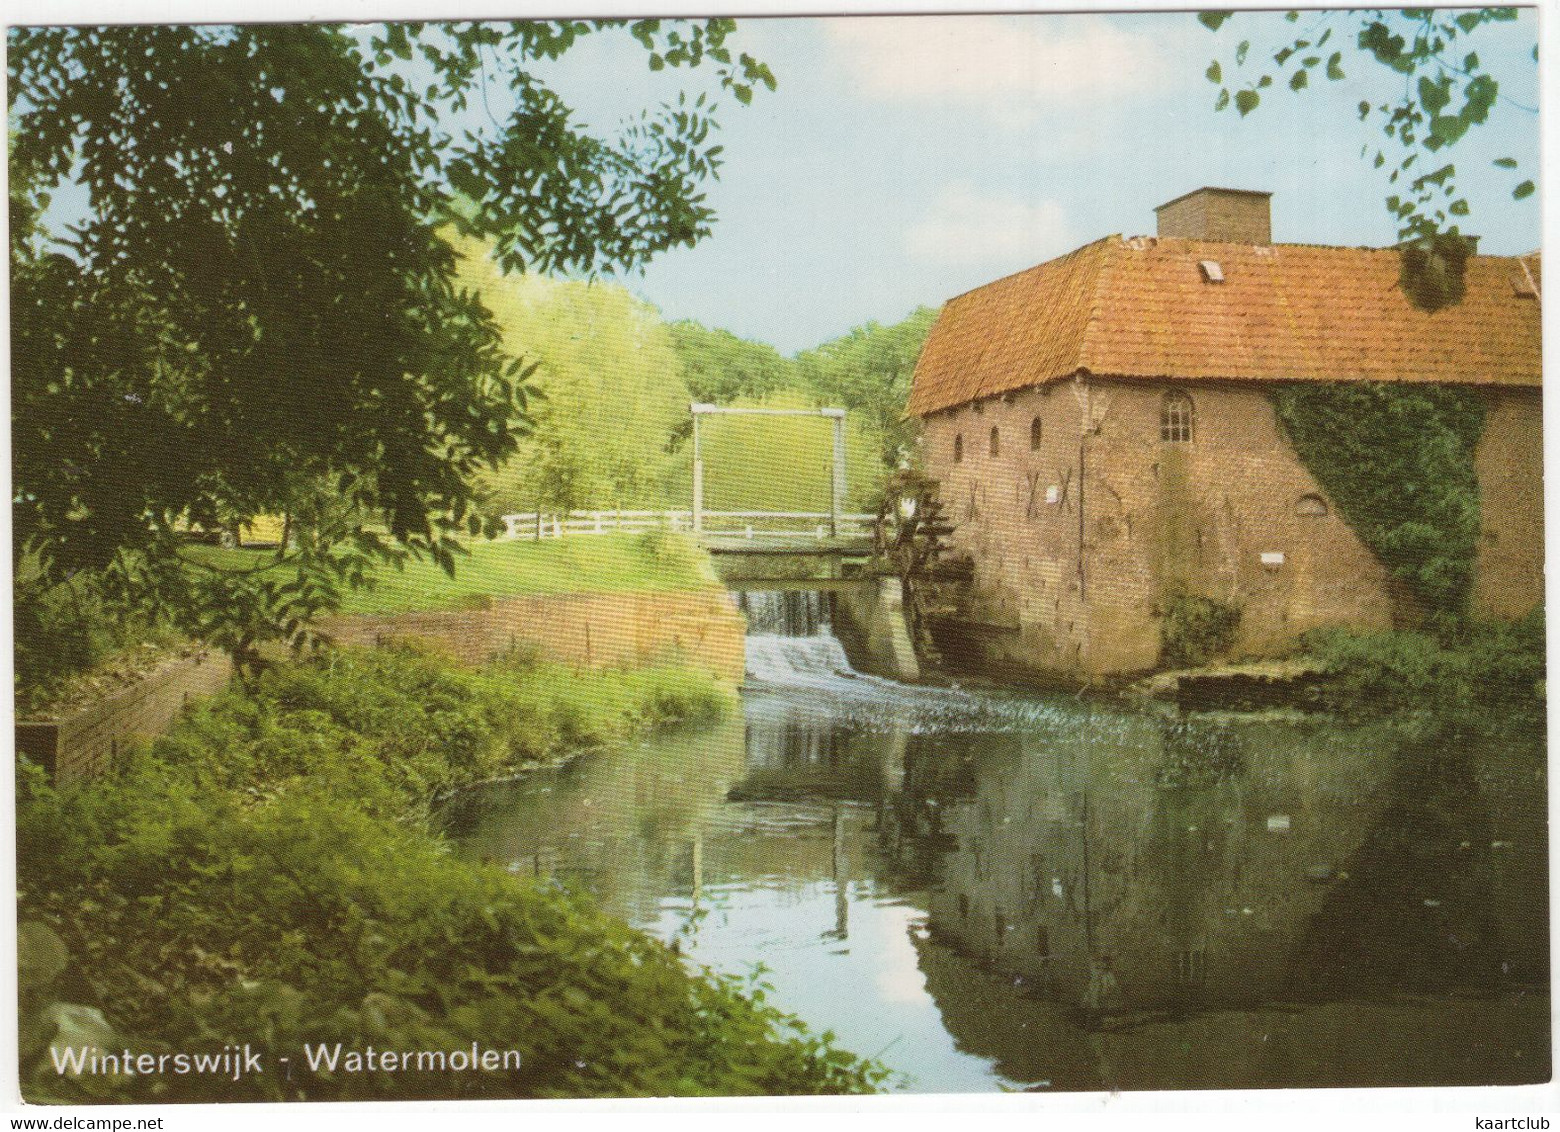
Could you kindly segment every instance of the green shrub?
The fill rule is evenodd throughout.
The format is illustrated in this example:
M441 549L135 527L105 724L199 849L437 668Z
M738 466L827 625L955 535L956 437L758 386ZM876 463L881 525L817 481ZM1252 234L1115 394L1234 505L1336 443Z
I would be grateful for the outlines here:
M569 744L620 739L660 722L711 719L729 708L731 693L701 674L670 670L587 672L516 662L473 671L414 649L345 651L267 672L248 688L212 699L111 779L60 790L24 762L18 785L18 908L43 958L29 985L24 1022L23 1089L35 1101L493 1097L868 1092L884 1074L750 996L739 981L688 968L671 949L599 911L586 898L457 858L423 820L429 791L456 786L557 753ZM270 1072L236 1081L195 1076L61 1078L48 1062L46 1008L64 1003L138 1050L215 1050L248 1042L263 1053ZM413 1049L518 1048L524 1067L509 1073L312 1074L303 1067L302 1045L339 1042L350 1048ZM291 1079L274 1071L278 1055L292 1059Z
M1305 635L1305 649L1321 662L1326 674L1326 696L1337 706L1366 711L1429 709L1442 713L1459 713L1483 706L1533 707L1539 704L1539 686L1545 675L1544 616L1541 608L1517 623L1472 623L1456 636L1443 640L1427 632L1401 631L1358 633L1345 630L1321 630Z
M1241 614L1239 607L1200 595L1178 594L1165 601L1161 623L1162 661L1172 665L1201 665L1214 658L1226 654L1233 645Z
M67 688L72 678L98 668L137 644L170 645L181 639L166 624L140 611L111 607L91 578L81 575L70 582L48 587L36 581L17 582L13 591L14 689L18 710L24 712L44 707Z
M43 1054L23 1067L29 1099L157 1101L784 1093L869 1090L878 1074L745 995L737 982L689 970L672 950L567 892L459 859L416 830L366 814L324 783L313 782L256 806L153 774L69 794L35 788L19 812L22 916L55 932L73 960L50 990L56 1001L94 1004L131 1050L215 1050L248 1042L263 1055L269 1072L235 1082L201 1077L61 1078ZM508 1073L314 1074L304 1067L304 1043L387 1049L519 1049L524 1066ZM274 1070L280 1055L292 1059L290 1081Z
M732 692L702 673L662 668L622 671L577 670L515 658L481 669L469 669L413 644L381 649L342 649L297 663L272 667L241 691L230 691L196 708L178 728L152 745L150 758L177 768L190 779L232 790L276 790L307 777L329 777L339 782L367 780L362 803L383 813L404 812L450 790L505 774L582 747L621 741L646 728L676 722L703 723L716 719L731 706Z

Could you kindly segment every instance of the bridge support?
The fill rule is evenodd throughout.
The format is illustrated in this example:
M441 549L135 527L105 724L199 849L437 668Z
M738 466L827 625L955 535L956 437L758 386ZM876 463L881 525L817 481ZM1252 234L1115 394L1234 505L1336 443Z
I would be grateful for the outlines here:
M844 513L844 507L846 480L845 439L844 431L845 419L843 410L824 410L824 412L833 412L833 446L831 470L831 492L830 537L838 537L840 516Z
M918 682L920 678L919 662L912 644L904 609L902 583L897 577L867 577L835 590L836 633L845 645L847 635L855 637L856 650L863 654L860 659L852 658L861 670L908 683Z
M700 414L696 407L692 416L693 428L693 458L692 481L691 520L692 531L695 538L702 537L703 532L704 490L703 477L704 469L702 454L700 432Z

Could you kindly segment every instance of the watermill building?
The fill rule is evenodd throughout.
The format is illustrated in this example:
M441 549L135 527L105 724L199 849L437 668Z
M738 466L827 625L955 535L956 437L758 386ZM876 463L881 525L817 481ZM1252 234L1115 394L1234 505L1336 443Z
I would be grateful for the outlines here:
M1307 629L1328 625L1378 629L1413 620L1412 599L1349 525L1283 434L1270 394L1278 382L1438 382L1476 390L1487 410L1476 457L1482 516L1471 605L1478 616L1520 618L1543 600L1540 256L1470 256L1462 301L1431 313L1412 305L1399 284L1398 250L1271 243L1269 193L1204 188L1159 208L1156 237L1106 237L1059 258L960 295L944 304L917 365L907 411L923 422L924 460L956 528L952 548L972 562L972 580L943 628L948 638L984 660L1076 673L1107 674L1148 670L1160 661L1162 616L1172 593L1200 593L1241 610L1233 652L1256 657L1286 652Z

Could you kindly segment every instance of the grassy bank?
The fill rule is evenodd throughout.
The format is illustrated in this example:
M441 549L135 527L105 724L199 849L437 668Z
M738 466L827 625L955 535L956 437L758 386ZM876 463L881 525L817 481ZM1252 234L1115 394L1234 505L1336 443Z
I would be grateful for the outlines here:
M471 544L469 557L459 560L453 579L430 562L408 562L402 570L386 566L374 574L372 587L350 594L342 612L375 614L458 608L483 598L585 592L697 590L716 584L701 551L686 537L652 532L644 534L618 533L539 540L522 539Z
M595 592L699 590L716 584L706 558L688 536L652 531L641 533L618 532L539 540L525 539L469 542L452 578L430 561L410 560L400 567L383 563L370 574L368 587L348 593L341 612L375 614L462 608L483 599L530 595ZM207 563L232 568L252 567L274 556L274 551L229 550L194 545L185 552Z
M530 595L640 591L693 591L717 585L706 555L687 537L654 530L646 533L616 533L543 540L473 541L452 578L428 561L407 561L402 568L384 562L369 574L367 588L347 591L341 612L376 615L467 608L495 598ZM137 672L193 642L150 613L108 607L92 585L62 584L44 593L16 591L14 694L21 712L44 712L134 679ZM277 553L272 550L246 550L191 544L181 551L197 565L259 571L254 577L286 586L296 575L287 563L268 570Z
M472 672L412 651L349 652L266 673L251 689L218 697L135 758L117 779L59 791L24 766L18 812L24 1091L33 1100L206 1100L784 1093L869 1090L879 1076L871 1068L752 998L733 980L689 971L670 949L614 920L572 893L453 857L430 824L428 800L435 792L670 721L710 719L730 707L730 693L700 676L670 670L584 674L542 666L508 665ZM221 1076L60 1077L50 1063L50 1042L150 1052L202 1051L249 1043L267 1069L234 1082ZM412 1050L520 1050L523 1067L505 1072L312 1072L304 1048L339 1042L347 1049Z

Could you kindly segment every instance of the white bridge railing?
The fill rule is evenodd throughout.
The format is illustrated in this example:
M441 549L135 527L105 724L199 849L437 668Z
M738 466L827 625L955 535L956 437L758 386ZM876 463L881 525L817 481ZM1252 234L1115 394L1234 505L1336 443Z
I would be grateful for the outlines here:
M870 537L876 516L869 513L841 513L836 517L826 512L705 511L702 515L702 537L762 539L769 538ZM686 510L636 510L572 511L565 513L519 513L502 515L507 538L556 538L568 535L590 535L621 531L644 531L661 528L673 531L693 531L693 511Z

